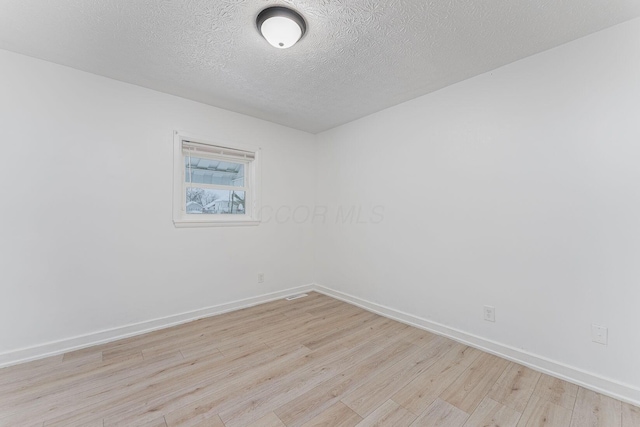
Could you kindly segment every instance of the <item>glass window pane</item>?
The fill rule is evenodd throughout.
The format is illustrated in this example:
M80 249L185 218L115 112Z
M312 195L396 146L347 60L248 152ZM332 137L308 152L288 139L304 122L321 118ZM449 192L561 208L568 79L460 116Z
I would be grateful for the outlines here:
M197 157L191 157L185 154L185 182L190 183L213 184L244 187L244 173L245 169L244 164Z
M188 187L186 191L186 214L245 214L245 191L217 190Z

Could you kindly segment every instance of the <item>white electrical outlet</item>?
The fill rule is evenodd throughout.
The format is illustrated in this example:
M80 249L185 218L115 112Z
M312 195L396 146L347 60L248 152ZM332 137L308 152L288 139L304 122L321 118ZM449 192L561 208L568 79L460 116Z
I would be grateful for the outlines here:
M495 307L489 306L484 306L484 320L492 322L495 322Z
M591 333L592 341L600 344L607 345L608 335L608 328L600 325L592 324L591 329Z
M258 273L258 283L264 283L264 273Z

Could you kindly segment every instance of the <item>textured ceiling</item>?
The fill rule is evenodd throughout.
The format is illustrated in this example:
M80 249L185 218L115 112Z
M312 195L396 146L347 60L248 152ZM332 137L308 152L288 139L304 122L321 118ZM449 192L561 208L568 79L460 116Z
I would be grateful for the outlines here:
M79 0L0 0L0 48L32 56L316 133L421 95L640 15L640 1L636 0L320 0ZM295 46L286 50L273 49L255 30L255 17L264 7L276 4L291 5L305 16L309 26L308 34Z

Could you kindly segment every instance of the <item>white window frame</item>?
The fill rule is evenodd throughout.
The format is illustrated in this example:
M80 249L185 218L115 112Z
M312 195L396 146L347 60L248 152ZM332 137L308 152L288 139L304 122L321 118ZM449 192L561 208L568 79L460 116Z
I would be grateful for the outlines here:
M260 224L260 194L261 180L260 159L261 149L198 136L179 131L174 131L174 167L173 172L174 176L173 195L173 222L176 227L244 226L256 225ZM205 145L222 149L220 154L197 154L198 156L218 160L244 164L245 214L190 214L186 212L186 189L190 184L186 181L185 156L183 149L183 142L188 142ZM253 159L247 159L232 153L223 154L225 150L247 152L253 154ZM210 186L225 189L224 185ZM205 186L198 183L198 187ZM235 189L231 187L227 189Z

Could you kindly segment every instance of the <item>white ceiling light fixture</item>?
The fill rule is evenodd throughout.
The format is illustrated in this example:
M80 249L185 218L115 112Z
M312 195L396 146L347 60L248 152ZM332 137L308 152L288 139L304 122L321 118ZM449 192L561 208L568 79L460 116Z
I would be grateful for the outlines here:
M297 11L281 6L274 6L265 9L259 13L256 20L257 28L264 38L273 46L277 48L284 49L291 47L303 37L306 32L307 27L304 19Z

